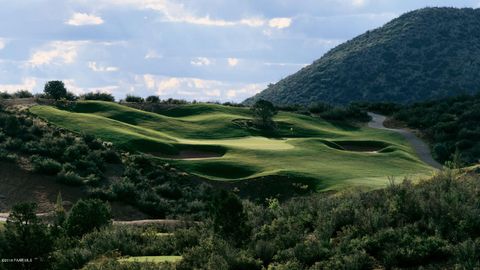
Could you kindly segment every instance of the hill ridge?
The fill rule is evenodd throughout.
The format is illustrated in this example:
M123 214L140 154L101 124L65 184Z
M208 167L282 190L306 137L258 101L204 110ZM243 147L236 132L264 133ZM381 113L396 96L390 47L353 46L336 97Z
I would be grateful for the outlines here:
M473 94L479 90L480 77L476 76L480 70L480 58L475 56L480 54L480 37L474 33L480 32L480 13L479 9L463 8L426 8L406 13L378 28L367 32L333 48L312 64L268 87L269 88L243 102L250 105L257 99L265 99L279 105L301 104L305 106L318 101L339 104L347 104L353 101L384 101L408 103L466 93Z

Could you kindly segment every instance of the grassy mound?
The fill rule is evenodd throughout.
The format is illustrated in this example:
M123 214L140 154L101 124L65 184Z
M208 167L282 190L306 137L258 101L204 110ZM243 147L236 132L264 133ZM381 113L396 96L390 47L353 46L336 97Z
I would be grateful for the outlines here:
M279 127L274 134L263 135L255 130L244 128L234 123L236 119L252 119L249 109L222 106L213 104L195 104L169 108L158 114L138 110L113 103L94 101L78 102L75 107L68 111L46 106L33 106L31 112L58 126L80 133L88 133L132 151L138 151L151 154L156 158L166 161L190 173L214 180L245 180L276 176L294 179L317 179L310 184L322 190L342 188L347 185L357 185L373 187L383 186L387 183L386 176L426 175L433 170L419 160L402 136L386 131L340 124L334 124L315 118L303 115L281 112L274 118ZM351 145L374 147L386 150L375 152L343 151Z

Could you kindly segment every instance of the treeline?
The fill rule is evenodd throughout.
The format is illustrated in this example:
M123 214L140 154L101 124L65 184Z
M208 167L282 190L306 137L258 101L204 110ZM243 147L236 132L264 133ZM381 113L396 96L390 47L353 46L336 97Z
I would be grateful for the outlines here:
M19 90L13 93L10 93L6 91L0 91L0 100L22 98L40 98L60 100L70 101L85 100L95 100L111 102L115 102L116 100L114 96L110 93L99 91L90 92L80 95L76 95L68 90L62 81L48 81L44 87L43 93L38 93L34 94L27 90ZM160 99L160 97L155 95L151 95L144 98L137 95L127 94L124 99L119 100L120 103L126 102L129 103L141 103L160 104L177 105L194 104L199 103L197 100L189 101L182 99L175 99L171 98L165 99ZM208 103L221 104L227 106L231 106L242 107L242 104L231 102L226 102L222 103L218 102L205 102Z

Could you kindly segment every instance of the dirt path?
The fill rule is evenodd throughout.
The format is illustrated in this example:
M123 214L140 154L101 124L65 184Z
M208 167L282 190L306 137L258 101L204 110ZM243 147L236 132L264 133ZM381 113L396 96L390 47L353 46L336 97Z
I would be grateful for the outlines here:
M135 226L156 225L160 225L173 228L176 227L180 227L184 226L188 224L197 224L200 222L196 222L190 221L191 222L181 220L163 219L142 219L140 220L130 220L126 221L120 220L113 220L113 224L116 225L128 225ZM5 222L8 218L10 213L0 213L0 222ZM51 216L54 214L52 213L36 213L37 217L44 217Z
M385 116L369 112L368 114L373 118L368 124L369 127L379 129L387 130L395 132L400 134L404 136L407 141L409 142L419 158L425 163L433 167L438 169L442 169L442 165L433 159L430 150L429 146L414 134L410 131L405 129L394 129L385 127L383 124L386 118Z

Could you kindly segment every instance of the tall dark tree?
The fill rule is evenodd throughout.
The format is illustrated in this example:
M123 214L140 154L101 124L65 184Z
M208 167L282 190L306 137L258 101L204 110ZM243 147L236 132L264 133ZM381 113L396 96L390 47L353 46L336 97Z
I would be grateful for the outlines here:
M16 261L4 263L5 269L48 269L48 255L53 249L53 241L47 226L39 221L36 215L36 204L32 203L24 203L14 206L5 226L4 238L1 244L2 258Z
M210 207L210 214L213 221L214 232L225 238L232 241L237 244L243 243L249 236L250 230L246 222L248 220L244 210L242 202L235 194L224 190L222 190L215 194Z
M252 111L254 115L255 121L257 122L256 124L263 128L272 128L276 125L275 124L272 118L276 115L278 111L277 110L274 105L270 102L265 100L258 100L251 108Z
M72 208L70 212L66 221L66 229L68 234L72 236L81 236L96 229L98 229L111 223L111 210L108 204L96 199L89 199L87 200L79 200Z
M67 97L67 90L63 82L58 80L56 81L50 81L46 83L44 89L44 93L56 100Z

